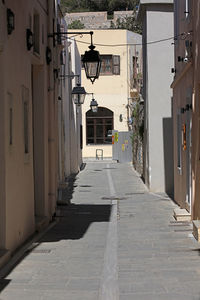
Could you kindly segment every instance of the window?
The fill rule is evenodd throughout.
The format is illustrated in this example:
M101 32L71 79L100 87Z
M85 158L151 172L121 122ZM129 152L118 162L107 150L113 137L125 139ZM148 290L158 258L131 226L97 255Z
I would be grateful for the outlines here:
M23 107L24 111L23 110L24 114L24 152L25 154L29 153L29 143L28 128L28 102L26 101L24 101L24 109Z
M13 109L14 108L10 107L9 112L9 144L12 145L13 143Z
M34 40L34 52L38 54L40 53L40 29L39 14L35 13L34 16L33 20L33 24Z
M101 55L101 66L100 75L112 75L113 73L113 68L112 55Z
M22 103L23 121L23 128L24 146L24 153L25 155L29 154L30 151L29 146L29 90L25 87L23 85L22 90Z
M111 110L101 107L99 107L97 113L93 113L90 109L86 114L86 143L87 145L92 144L111 144L112 142L112 137L110 133L113 128L113 113Z
M8 95L8 137L9 139L8 141L10 148L13 144L13 98L12 94L8 92L7 97Z
M101 59L101 66L100 75L120 75L120 56L118 55L100 55ZM94 66L90 66L90 68L94 68L95 71L96 69L95 64ZM82 67L83 69L83 64Z

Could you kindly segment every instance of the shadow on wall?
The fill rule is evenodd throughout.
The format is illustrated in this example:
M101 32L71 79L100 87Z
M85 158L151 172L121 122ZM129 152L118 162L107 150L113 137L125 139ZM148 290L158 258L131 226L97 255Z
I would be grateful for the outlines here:
M169 197L173 199L174 197L174 166L173 147L173 119L171 118L163 118L163 133L164 161L164 165L165 185L165 191L168 195Z

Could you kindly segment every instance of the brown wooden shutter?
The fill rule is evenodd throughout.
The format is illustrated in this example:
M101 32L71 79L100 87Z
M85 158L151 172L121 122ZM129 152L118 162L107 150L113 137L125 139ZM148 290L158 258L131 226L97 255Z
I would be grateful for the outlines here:
M113 74L118 75L120 75L120 56L118 55L113 55Z

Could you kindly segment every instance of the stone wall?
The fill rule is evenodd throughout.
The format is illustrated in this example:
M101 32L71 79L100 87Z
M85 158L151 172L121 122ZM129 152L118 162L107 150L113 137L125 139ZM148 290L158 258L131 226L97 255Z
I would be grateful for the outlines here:
M121 19L123 19L127 17L132 15L133 11L115 11L113 17L113 19L108 19L107 13L106 11L104 12L91 12L71 13L66 13L65 15L65 19L67 23L67 24L71 24L73 21L78 20L83 24L84 24L85 28L88 29L110 28L111 22L111 21L115 24L118 18Z

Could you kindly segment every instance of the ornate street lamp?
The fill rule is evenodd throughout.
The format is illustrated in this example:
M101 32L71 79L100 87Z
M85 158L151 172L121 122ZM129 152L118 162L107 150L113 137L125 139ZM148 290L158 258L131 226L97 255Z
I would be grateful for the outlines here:
M95 47L92 40L93 31L87 32L64 32L61 31L57 32L53 32L53 34L49 34L48 37L50 37L54 39L55 42L55 36L58 36L59 39L58 40L60 39L61 35L78 34L82 35L86 34L90 34L91 36L91 44L89 47L90 50L89 51L85 51L85 53L82 58L82 62L84 67L87 79L90 79L93 84L95 80L99 78L101 66L101 61L99 52L95 50L94 51Z
M80 75L78 74L64 74L66 75L62 75L59 77L63 79L69 77L73 79L75 78L73 77L78 77L78 81L77 85L73 88L71 95L72 93L72 99L74 103L75 104L79 106L83 104L85 99L86 94L87 94L84 87L81 86L80 81Z
M80 86L80 83L78 83L76 87L73 88L72 93L72 99L75 105L76 103L79 106L83 104L85 99L86 93L85 89L83 88L85 87Z
M91 44L89 47L90 50L89 51L85 51L85 53L82 58L82 62L85 70L86 76L87 78L91 80L92 84L93 84L95 80L99 78L101 66L101 60L99 52L95 50L94 51L95 47L93 44L92 38L93 32L91 32Z
M90 104L90 109L91 107L92 112L96 113L98 110L98 105L97 101L93 98Z
M92 99L90 103L90 109L91 107L92 112L96 113L98 110L98 104L96 100L94 98L93 93L88 93L86 94L91 94L92 95Z

